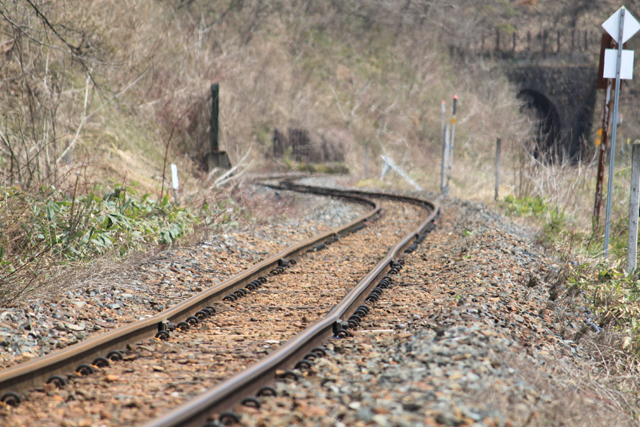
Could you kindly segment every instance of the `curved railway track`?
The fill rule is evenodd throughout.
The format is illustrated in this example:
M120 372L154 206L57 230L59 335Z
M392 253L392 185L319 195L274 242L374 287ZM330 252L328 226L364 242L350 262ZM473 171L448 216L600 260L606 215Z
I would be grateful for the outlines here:
M273 188L344 198L371 206L371 211L349 224L291 247L239 274L153 317L87 340L68 348L0 372L0 398L6 405L19 406L24 392L32 390L25 412L43 415L48 397L56 386L64 386L70 373L80 390L80 399L98 407L114 396L110 405L130 408L111 422L111 412L99 412L106 425L131 425L150 420L148 426L204 425L213 413L221 413L273 381L277 372L294 367L303 368L323 351L315 348L334 336L344 337L368 311L364 301L374 302L401 266L400 257L404 251L419 243L433 226L439 207L423 199L384 193L349 191L301 185L284 180ZM144 393L162 398L157 404L142 401L118 400L119 390L145 386ZM412 230L397 242L397 225L410 226ZM382 216L382 202L374 202L372 198L387 199L385 209L391 214ZM158 418L153 418L182 403L179 407ZM381 227L366 227L378 219ZM100 375L89 375L100 368L104 368ZM184 397L198 396L184 403ZM297 319L288 325L285 318ZM62 413L64 418L76 416ZM112 363L124 359L126 363Z

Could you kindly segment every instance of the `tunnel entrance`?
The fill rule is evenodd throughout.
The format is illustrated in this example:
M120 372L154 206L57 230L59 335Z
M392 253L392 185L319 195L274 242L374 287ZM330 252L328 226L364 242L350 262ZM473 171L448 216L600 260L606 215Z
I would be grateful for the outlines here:
M561 127L560 116L556 108L547 97L536 91L527 89L522 91L518 94L517 98L522 101L521 112L527 116L531 121L534 129L534 134L530 149L535 158L547 162L552 162L561 161L567 157L560 137Z

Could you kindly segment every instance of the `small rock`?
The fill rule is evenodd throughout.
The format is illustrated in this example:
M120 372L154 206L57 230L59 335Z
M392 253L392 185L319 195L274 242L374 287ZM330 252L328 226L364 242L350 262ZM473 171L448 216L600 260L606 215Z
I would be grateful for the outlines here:
M84 322L78 325L72 324L66 324L67 328L73 331L84 331L85 329L85 324Z

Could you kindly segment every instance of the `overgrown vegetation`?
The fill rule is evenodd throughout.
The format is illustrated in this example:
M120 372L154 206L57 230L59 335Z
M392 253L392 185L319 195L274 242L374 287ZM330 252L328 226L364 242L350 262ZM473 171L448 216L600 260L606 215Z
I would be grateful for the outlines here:
M225 201L216 202L213 207L205 202L196 210L170 203L168 194L160 201L151 200L149 193L138 197L129 189L117 186L101 195L91 192L74 198L55 188L42 187L37 191L26 192L16 187L4 188L0 204L0 229L4 230L0 237L0 304L12 301L28 289L32 290L42 286L51 278L48 269L55 265L77 265L77 261L87 261L96 256L107 255L120 258L131 252L144 251L155 246L171 245L198 227L215 228L224 224L232 225L239 212Z
M571 286L583 291L591 303L591 307L599 320L600 327L612 326L619 330L628 332L637 337L640 331L638 321L640 313L640 278L636 275L626 275L620 266L610 267L604 264L599 264L593 270L584 265L578 267L568 281ZM626 346L631 343L627 339Z
M626 218L620 216L611 223L610 259L605 261L602 257L603 237L603 226L593 223L593 227L587 230L574 218L568 217L558 204L551 204L543 198L526 196L519 198L510 195L505 197L501 206L508 215L516 217L527 217L540 229L539 234L540 242L553 249L562 262L562 268L550 285L550 299L575 308L584 317L586 312L587 322L582 328L578 336L568 338L577 339L589 331L603 331L599 340L606 339L606 360L602 361L613 369L627 369L617 365L621 357L625 358L624 354L615 355L617 351L628 351L640 355L640 270L637 269L630 273L625 273L627 244Z

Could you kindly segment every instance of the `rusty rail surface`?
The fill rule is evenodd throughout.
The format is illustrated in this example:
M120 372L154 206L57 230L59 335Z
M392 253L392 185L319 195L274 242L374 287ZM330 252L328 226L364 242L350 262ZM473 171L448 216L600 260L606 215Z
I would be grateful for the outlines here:
M168 325L183 321L214 302L220 300L226 295L243 287L277 267L281 260L296 256L324 241L346 234L363 225L381 213L381 209L378 204L361 196L332 191L323 193L371 206L371 210L350 223L292 246L246 270L150 318L138 321L101 335L93 337L66 348L4 370L0 371L0 401L16 405L21 401L20 392L31 389L42 388L45 383L67 374L71 374L79 365L91 363L99 357L103 357L111 351L124 348L128 343L138 342L162 333L169 333ZM285 183L282 188L288 188L291 184ZM305 191L301 188L297 191Z
M277 187L285 187L291 190L333 195L380 197L421 205L430 211L427 219L389 250L388 254L335 306L320 320L311 325L275 351L237 374L221 382L211 389L162 416L147 423L143 427L201 427L206 425L212 414L219 414L229 410L244 398L254 394L262 387L276 381L276 370L291 368L315 347L327 341L333 336L345 332L342 328L344 321L363 303L369 292L389 271L392 265L404 252L411 245L435 227L435 221L440 213L439 207L433 203L420 198L386 193L356 190L340 190L296 184L286 181Z

